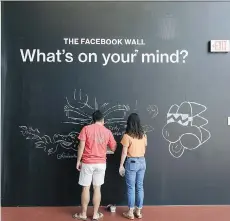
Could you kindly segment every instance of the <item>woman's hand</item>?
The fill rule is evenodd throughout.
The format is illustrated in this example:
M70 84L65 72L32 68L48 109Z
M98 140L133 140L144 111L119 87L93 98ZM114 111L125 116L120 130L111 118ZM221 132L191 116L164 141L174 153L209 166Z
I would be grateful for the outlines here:
M125 174L125 169L123 165L121 166L120 166L119 170L119 174L123 177Z

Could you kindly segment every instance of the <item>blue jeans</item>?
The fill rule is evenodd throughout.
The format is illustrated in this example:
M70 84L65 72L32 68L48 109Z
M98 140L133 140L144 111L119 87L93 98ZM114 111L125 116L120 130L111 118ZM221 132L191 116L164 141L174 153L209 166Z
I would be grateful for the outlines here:
M128 207L132 209L136 206L137 208L142 209L143 205L144 195L144 191L143 184L146 167L146 162L144 157L139 157L141 158L127 158L125 165L125 174L127 190L128 203ZM136 202L135 199L135 194L136 196Z

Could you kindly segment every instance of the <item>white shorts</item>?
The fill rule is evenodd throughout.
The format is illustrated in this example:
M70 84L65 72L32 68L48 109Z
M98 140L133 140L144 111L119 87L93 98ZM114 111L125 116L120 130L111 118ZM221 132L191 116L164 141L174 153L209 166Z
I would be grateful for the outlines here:
M105 173L106 169L106 164L86 164L82 163L80 172L79 181L79 185L84 186L91 186L92 181L93 183L93 185L96 186L100 186L104 184Z

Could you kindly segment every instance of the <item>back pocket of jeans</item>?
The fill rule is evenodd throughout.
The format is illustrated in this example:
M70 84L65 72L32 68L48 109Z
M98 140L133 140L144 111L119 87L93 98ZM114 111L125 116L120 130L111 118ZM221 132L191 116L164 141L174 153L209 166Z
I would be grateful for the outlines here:
M129 170L131 171L135 171L137 166L137 163L135 162L129 162Z

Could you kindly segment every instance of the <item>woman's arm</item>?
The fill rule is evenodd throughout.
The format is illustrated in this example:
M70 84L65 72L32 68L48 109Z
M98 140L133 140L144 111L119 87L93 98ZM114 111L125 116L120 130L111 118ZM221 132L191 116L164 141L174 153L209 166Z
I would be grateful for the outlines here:
M121 143L123 147L122 151L120 164L120 168L124 167L124 163L127 156L128 149L130 144L130 142L129 138L127 134L124 134L122 138Z
M122 151L120 164L120 168L123 167L124 167L124 163L127 156L128 147L124 145L123 146L123 150Z

